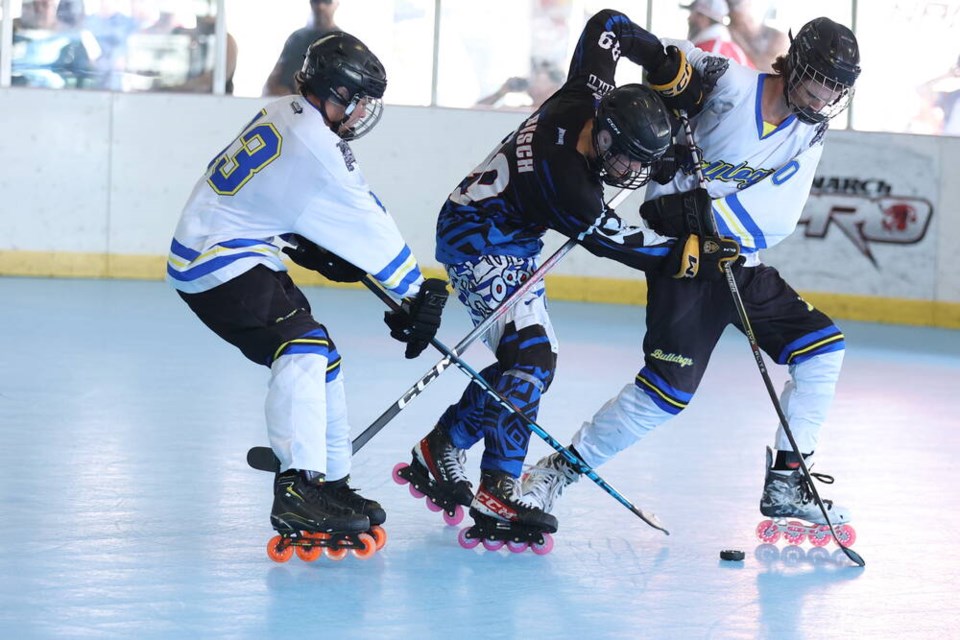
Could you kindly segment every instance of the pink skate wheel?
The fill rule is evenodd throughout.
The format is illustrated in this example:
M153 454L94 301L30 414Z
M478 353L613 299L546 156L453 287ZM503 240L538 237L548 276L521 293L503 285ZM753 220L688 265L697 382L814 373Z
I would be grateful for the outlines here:
M433 502L429 497L425 497L425 502L428 509L433 512L439 512L443 510L442 507Z
M415 498L420 499L418 498L423 498L425 494L421 493L413 484L409 484L408 489L409 493Z
M394 481L398 484L403 485L408 483L409 481L398 474L398 473L410 465L402 462L395 465L392 472L392 477Z
M543 533L543 544L533 543L529 546L533 552L538 555L545 555L551 552L554 545L554 541L550 533Z
M786 529L783 533L784 538L791 544L796 545L801 544L806 536L806 526L798 521L789 521L787 525Z
M847 524L836 527L837 537L844 546L848 547L853 545L856 540L856 534L854 528Z
M527 542L523 542L507 541L506 544L507 549L512 553L523 553L529 546Z
M499 551L505 545L505 541L501 540L490 540L486 538L482 540L482 544L485 549L489 551Z
M456 505L454 512L452 516L446 511L443 512L443 518L445 522L448 526L455 526L461 523L464 517L464 513L461 505Z
M780 532L778 527L773 520L764 520L757 526L756 533L759 539L766 543L771 544L775 543L780 537Z
M829 527L824 525L818 527L813 533L809 534L808 538L811 544L815 547L822 547L827 545L832 540L832 536Z
M467 549L474 549L480 542L480 540L476 538L469 538L465 535L470 528L464 528L459 532L458 537L458 542L462 548Z

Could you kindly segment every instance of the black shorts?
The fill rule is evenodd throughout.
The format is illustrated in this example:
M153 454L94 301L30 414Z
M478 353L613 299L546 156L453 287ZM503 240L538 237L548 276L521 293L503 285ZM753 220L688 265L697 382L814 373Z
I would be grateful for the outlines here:
M727 325L732 324L744 332L725 278L717 282L678 280L666 275L647 273L648 291L644 345L645 366L638 376L637 384L656 397L659 406L674 413L685 407L700 383L712 352ZM796 364L816 355L844 349L844 335L828 316L807 303L782 278L775 268L764 265L745 267L738 264L733 269L749 321L760 348L777 364Z
M296 286L286 272L276 272L264 266L257 266L249 271L208 291L192 294L178 293L205 325L226 341L240 349L245 356L252 361L269 367L285 344L315 330L326 331L312 316L309 303L304 295ZM330 340L330 351L335 348Z

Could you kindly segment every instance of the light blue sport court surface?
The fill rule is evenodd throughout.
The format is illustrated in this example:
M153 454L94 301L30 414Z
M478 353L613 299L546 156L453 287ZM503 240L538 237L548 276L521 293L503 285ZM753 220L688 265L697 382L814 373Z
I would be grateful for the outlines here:
M266 557L272 476L246 467L246 449L266 443L262 404L268 375L202 326L171 289L158 282L0 278L0 544L0 638L718 638L960 638L956 601L960 580L960 500L956 486L960 451L960 332L840 321L849 347L836 401L823 431L815 470L836 476L833 486L819 485L823 495L851 509L863 570L809 545L764 547L755 536L766 446L772 442L776 417L745 338L731 329L724 335L697 396L684 413L598 471L631 501L658 515L673 534L667 537L648 527L586 478L568 489L556 508L561 527L547 556L460 549L453 528L391 480L391 471L462 389L467 378L451 367L354 458L353 484L385 505L389 541L374 558L276 564ZM634 377L640 366L644 311L639 307L552 302L550 307L561 345L558 377L543 402L539 423L563 443L603 403ZM354 434L367 426L440 358L435 352L407 362L382 323L382 304L367 291L311 288L307 293L342 354ZM452 299L438 337L452 347L470 330L463 309ZM478 344L465 357L478 370L493 358ZM747 552L742 563L722 563L717 554L728 547ZM533 438L528 463L549 452L545 442ZM480 450L471 450L468 467L476 481ZM787 373L769 365L778 390Z

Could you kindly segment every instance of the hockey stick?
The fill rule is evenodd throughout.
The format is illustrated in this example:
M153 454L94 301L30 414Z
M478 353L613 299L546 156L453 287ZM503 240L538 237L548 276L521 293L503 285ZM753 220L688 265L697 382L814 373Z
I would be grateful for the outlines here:
M351 442L354 455L407 406L412 400L423 392L428 384L437 378L452 363L452 359L460 355L478 338L482 336L532 289L577 243L575 239L569 239L537 269L505 300L485 318L444 357L438 362L370 425ZM606 206L613 208L623 202L632 192L626 189L621 189Z
M838 536L830 519L825 506L814 484L810 473L784 413L764 362L758 342L748 318L730 263L724 263L725 277L744 332L747 337L756 362L781 424L794 452L798 458L805 480L830 529L835 541L851 561L861 567L865 566L865 561L858 553L843 545ZM702 169L702 150L696 146L688 116L681 110L680 119L685 131L687 142L691 150L692 158L699 186L705 187L706 183ZM714 233L720 235L717 223L711 214L710 218Z
M430 340L433 346L484 390L498 405L520 418L528 429L540 437L563 457L569 464L592 480L606 492L650 526L669 535L669 531L663 526L656 515L647 513L636 507L610 485L590 467L536 423L527 417L508 400L501 395L478 373L443 344L434 338ZM395 311L401 308L369 275L362 280L364 285Z

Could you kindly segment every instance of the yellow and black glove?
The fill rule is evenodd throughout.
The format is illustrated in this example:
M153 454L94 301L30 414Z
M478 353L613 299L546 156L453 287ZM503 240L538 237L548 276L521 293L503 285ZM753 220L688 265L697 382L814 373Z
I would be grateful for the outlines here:
M701 236L691 233L678 239L663 264L663 271L676 279L698 279L715 281L723 278L725 265L734 262L740 255L740 245L733 239L716 235Z
M678 114L681 110L691 117L699 113L704 99L702 81L699 72L691 66L683 51L670 44L665 50L663 58L654 68L648 69L647 79L651 89L659 94L667 108Z

